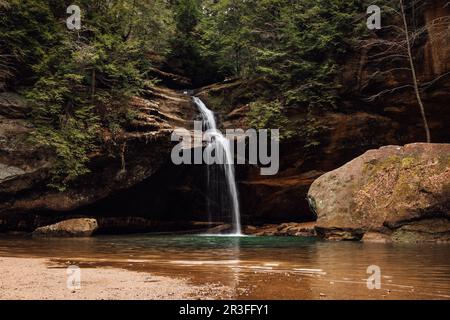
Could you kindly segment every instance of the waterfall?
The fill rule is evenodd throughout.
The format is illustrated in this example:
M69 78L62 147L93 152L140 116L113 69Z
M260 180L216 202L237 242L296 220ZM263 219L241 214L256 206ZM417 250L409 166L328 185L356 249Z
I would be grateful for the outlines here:
M213 152L223 156L220 164L213 164L207 165L207 186L209 195L208 200L208 210L211 220L213 216L217 216L219 210L221 214L226 214L231 212L233 230L231 231L235 235L241 235L241 230L240 213L237 188L234 171L233 158L231 151L230 141L218 131L214 114L199 98L193 97L194 102L198 108L202 116L204 130L208 133L207 137L208 141L206 146L205 153L209 155Z

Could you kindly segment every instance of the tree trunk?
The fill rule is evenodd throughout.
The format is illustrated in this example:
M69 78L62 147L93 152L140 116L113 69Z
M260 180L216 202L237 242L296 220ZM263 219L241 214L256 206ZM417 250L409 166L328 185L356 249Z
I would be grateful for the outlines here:
M431 135L428 123L425 112L425 110L422 99L420 93L417 76L413 58L408 26L407 21L406 15L403 3L403 0L400 0L400 4L401 10L405 31L407 47L408 58L410 63L413 81L414 88L416 96L420 109L426 133L426 138L428 143L432 142L431 141Z

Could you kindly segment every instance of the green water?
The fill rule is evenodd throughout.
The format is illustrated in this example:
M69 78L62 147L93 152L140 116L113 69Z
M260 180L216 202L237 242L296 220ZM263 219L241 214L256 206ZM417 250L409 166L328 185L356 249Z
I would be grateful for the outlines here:
M135 236L105 236L82 239L60 239L0 238L0 256L46 257L57 263L94 267L111 266L169 276L186 278L194 284L209 283L219 284L229 288L229 295L223 298L252 299L450 299L450 244L374 244L347 242L325 242L307 238L285 237L223 237L201 236L163 236L139 235ZM381 290L369 290L367 286L367 268L372 265L379 266L381 271Z

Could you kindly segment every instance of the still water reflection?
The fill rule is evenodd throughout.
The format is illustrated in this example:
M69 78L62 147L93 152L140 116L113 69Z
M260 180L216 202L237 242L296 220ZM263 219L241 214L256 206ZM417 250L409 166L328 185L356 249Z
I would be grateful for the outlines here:
M229 287L230 295L223 298L253 299L450 299L450 244L375 244L343 242L339 243L323 242L304 238L177 236L160 236L140 235L138 236L105 236L82 239L56 239L0 238L0 256L8 256L45 257L62 264L77 263L81 266L112 266L164 275L188 278L194 283L216 283ZM381 290L371 290L367 289L367 268L373 264L381 268Z

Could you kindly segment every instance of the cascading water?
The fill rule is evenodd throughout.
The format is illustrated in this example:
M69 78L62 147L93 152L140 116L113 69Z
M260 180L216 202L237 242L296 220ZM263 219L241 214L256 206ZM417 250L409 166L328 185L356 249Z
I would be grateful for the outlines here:
M207 108L205 104L197 97L192 98L201 113L203 122L203 127L207 134L207 145L205 150L205 154L210 155L214 153L217 155L221 155L219 164L207 164L208 190L208 209L211 220L219 215L222 217L231 211L233 229L232 232L233 235L241 235L241 230L240 213L237 188L235 178L233 160L233 156L231 152L230 141L220 133L217 129L216 121L213 112Z

